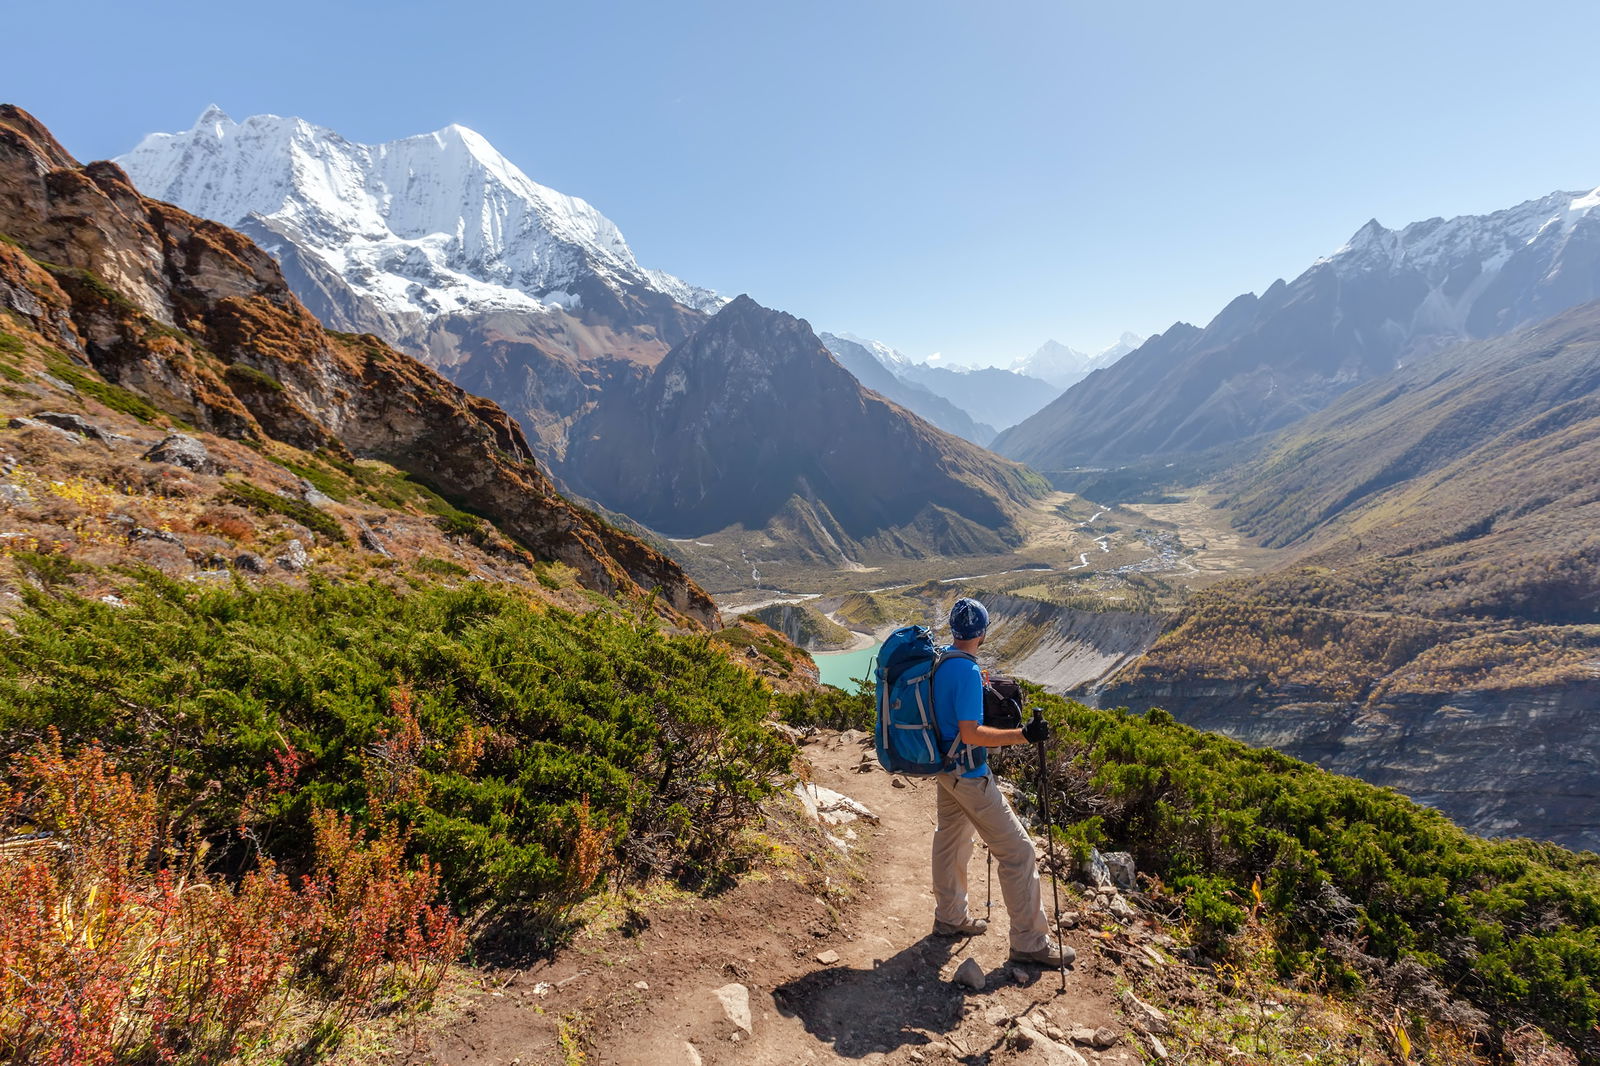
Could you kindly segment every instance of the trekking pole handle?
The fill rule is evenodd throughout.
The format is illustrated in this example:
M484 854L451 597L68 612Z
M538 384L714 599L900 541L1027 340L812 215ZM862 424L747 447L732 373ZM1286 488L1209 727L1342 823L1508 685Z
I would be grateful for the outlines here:
M1042 707L1037 705L1032 708L1032 717L1031 721L1036 722L1042 721Z

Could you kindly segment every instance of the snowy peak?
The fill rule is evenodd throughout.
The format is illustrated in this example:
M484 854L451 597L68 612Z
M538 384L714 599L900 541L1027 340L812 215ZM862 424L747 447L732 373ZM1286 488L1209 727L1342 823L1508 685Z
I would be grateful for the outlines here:
M657 291L698 310L713 310L724 302L713 293L638 264L617 226L587 202L536 183L476 132L460 124L378 145L359 144L304 120L264 114L236 122L214 104L186 132L151 134L118 161L143 192L233 227L252 219L322 264L385 312L430 319L444 313L510 310L529 312L580 305L582 287L596 281L617 293L632 288Z
M1010 369L1015 372L1044 380L1059 388L1066 388L1094 370L1110 365L1143 343L1144 338L1130 332L1124 332L1117 342L1092 355L1079 351L1052 339L1047 341L1031 355L1014 361Z
M1600 205L1600 188L1590 192L1558 192L1486 215L1428 219L1410 224L1399 230L1389 230L1373 218L1360 228L1346 244L1314 265L1331 267L1343 277L1378 270L1417 270L1431 279L1476 261L1485 272L1494 272L1518 251L1533 244L1565 241Z

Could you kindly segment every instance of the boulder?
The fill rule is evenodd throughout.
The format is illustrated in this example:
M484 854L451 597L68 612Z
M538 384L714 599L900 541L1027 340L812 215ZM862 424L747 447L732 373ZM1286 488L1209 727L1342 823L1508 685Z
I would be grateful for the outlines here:
M1096 849L1091 849L1089 856L1081 865L1081 872L1086 882L1094 889L1114 889L1114 884L1109 867L1100 852Z
M113 436L107 433L77 414L45 411L37 413L33 416L36 420L102 443L109 443Z
M372 552L391 559L392 555L376 532L370 527L366 521L358 517L355 521L358 531L358 538L361 546Z
M35 419L19 417L11 417L8 422L9 429L36 429L45 431L58 436L65 441L74 444L80 444L83 439L80 435L60 428Z
M310 565L310 557L302 542L298 539L291 539L287 544L283 552L278 555L274 561L278 567L292 573L298 573L303 571Z
M1135 862L1128 852L1113 852L1104 854L1102 858L1116 887L1125 891L1135 891L1137 887Z
M236 569L250 573L263 574L268 571L268 563L259 555L252 552L242 552L234 560L234 565Z
M202 442L183 433L172 432L142 455L145 461L166 463L201 473L213 474L220 473L222 468L215 462Z

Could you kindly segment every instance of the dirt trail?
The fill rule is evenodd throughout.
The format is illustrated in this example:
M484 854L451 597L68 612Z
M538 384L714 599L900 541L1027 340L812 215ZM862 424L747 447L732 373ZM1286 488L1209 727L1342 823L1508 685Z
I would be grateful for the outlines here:
M836 908L797 879L758 875L713 899L671 902L628 918L619 930L594 940L582 938L552 961L510 976L498 991L479 994L464 1014L411 1061L455 1065L582 1062L595 1066L702 1066L813 1063L1075 1063L1061 1046L1008 1047L1006 1019L1021 1017L1037 1028L1125 1027L1113 996L1114 969L1098 955L1082 929L1066 934L1079 956L1061 994L1058 974L1007 963L1007 921L996 887L992 927L986 936L959 941L933 937L928 865L934 821L934 784L913 780L898 788L882 771L857 772L867 746L829 732L803 748L817 783L859 800L880 817L880 824L851 823L863 878ZM1077 1048L1083 1062L1108 1064L1137 1063L1143 1058L1125 1035L1110 1049ZM715 992L738 984L748 992L750 1032L735 1026ZM954 969L971 955L988 976L984 991L972 991L950 981ZM979 847L970 871L973 914L985 913L984 851ZM816 957L831 950L839 961L824 964ZM1077 898L1063 894L1063 910Z

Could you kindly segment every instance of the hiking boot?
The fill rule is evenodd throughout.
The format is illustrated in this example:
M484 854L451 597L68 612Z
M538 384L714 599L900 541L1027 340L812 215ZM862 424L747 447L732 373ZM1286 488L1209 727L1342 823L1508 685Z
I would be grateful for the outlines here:
M1033 951L1021 951L1014 949L1010 952L1010 961L1020 963L1031 964L1053 969L1059 969L1072 965L1076 956L1076 950L1069 946L1062 946L1058 951L1055 945L1047 945L1044 949Z
M949 923L936 920L933 931L935 935L945 937L969 937L982 935L987 932L988 925L987 920L970 918L962 923Z

